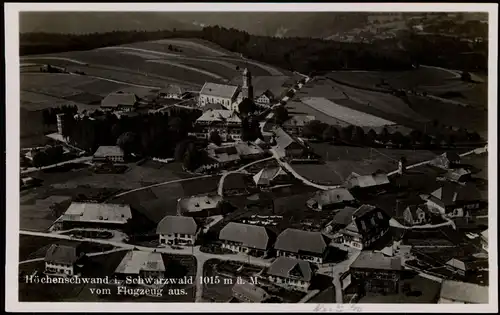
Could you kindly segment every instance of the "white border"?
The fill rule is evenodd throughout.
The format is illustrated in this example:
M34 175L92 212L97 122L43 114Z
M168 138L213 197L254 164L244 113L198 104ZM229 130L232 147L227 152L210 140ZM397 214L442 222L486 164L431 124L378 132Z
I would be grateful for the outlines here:
M356 304L356 310L345 304L340 308L333 304L323 305L322 312L351 312L359 310L361 312L441 312L466 313L479 312L498 312L497 251L497 232L496 227L497 215L497 74L498 4L448 3L364 3L358 6L352 3L171 3L6 3L4 10L5 19L6 101L6 194L7 199L6 210L7 219L6 232L6 280L5 287L6 311L41 312L53 311L74 312L81 310L92 312L110 311L115 312L131 311L150 312L220 312L224 311L243 312L294 312L315 311L317 304L251 304L193 303L169 303L168 308L160 303L18 303L18 280L19 212L13 210L19 208L19 118L19 105L20 101L19 84L19 11L88 11L91 7L93 11L175 11L192 12L251 11L255 12L280 11L360 11L389 11L406 12L411 11L434 12L489 12L489 114L488 125L489 213L490 283L489 297L490 305L439 304Z

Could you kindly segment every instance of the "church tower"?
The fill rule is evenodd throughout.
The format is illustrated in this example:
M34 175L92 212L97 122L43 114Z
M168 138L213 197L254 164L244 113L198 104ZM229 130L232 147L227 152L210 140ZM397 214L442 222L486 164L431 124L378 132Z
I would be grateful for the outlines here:
M252 100L253 100L254 96L253 94L252 77L250 72L246 67L243 72L243 76L242 93L242 97L243 99L248 98Z

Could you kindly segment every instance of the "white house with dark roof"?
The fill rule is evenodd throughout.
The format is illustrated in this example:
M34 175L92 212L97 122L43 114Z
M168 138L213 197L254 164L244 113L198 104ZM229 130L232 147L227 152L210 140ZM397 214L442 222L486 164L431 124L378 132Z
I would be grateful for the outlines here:
M192 217L180 216L166 216L158 224L156 232L159 236L159 245L184 245L193 246L195 243L198 235L200 231L200 229L196 222Z
M266 90L260 95L255 98L255 102L257 105L264 106L270 106L276 99L276 97L272 91L268 90Z
M312 121L316 119L316 117L315 116L307 115L294 115L282 124L282 128L287 132L293 135L299 136L303 134L302 133L304 126L305 126Z
M353 284L357 286L361 294L366 292L385 293L398 293L399 291L401 275L403 270L401 258L399 257L386 257L383 253L368 251L362 251L353 263L350 265L349 270Z
M234 252L239 252L253 255L254 256L263 256L268 252L270 244L270 237L269 233L265 227L240 223L234 222L230 222L222 228L219 234L219 239L222 243L222 248L230 250Z
M96 162L107 162L124 163L124 152L120 147L116 146L100 146L94 154L93 157L93 161Z
M347 189L343 188L337 188L324 191L319 191L314 194L312 198L308 200L306 204L310 208L314 210L322 210L333 209L351 204L355 202L355 199L352 195Z
M430 209L434 209L441 213L451 217L463 217L472 216L474 210L477 210L481 208L482 197L480 192L476 186L471 183L464 185L453 183L445 182L442 186L426 197L427 205Z
M241 126L242 121L235 111L229 110L222 110L212 109L204 112L195 122L195 131L191 134L200 139L209 139L210 135L213 131L217 132L223 141L237 141L241 139Z
M148 278L164 278L166 269L161 253L131 250L125 255L115 271L117 278L135 277Z
M78 247L64 245L52 244L47 251L44 259L45 265L45 273L47 274L59 276L72 276L76 274L75 270L78 262L84 255L79 251Z
M307 261L297 259L288 257L277 257L266 271L267 280L279 286L288 288L300 291L307 292L317 268Z
M163 88L158 92L158 96L159 98L172 99L182 99L182 98L184 91L180 86L170 84Z
M256 186L263 187L270 186L277 183L289 181L291 176L287 173L280 167L269 167L263 169L253 176L253 179Z
M136 107L139 102L139 99L137 95L133 93L118 91L119 92L114 92L107 95L101 102L101 108L108 110L132 110Z
M457 281L449 280L445 280L442 282L438 304L488 304L489 296L489 288L486 286L481 286L476 284Z
M407 224L411 226L416 225L420 225L429 223L430 219L430 214L427 210L426 205L410 205L404 210L403 214L404 220Z
M206 82L202 88L199 95L199 106L203 107L208 104L213 103L219 103L228 108L235 102L238 95L240 88L235 85L217 84L219 83Z
M56 229L67 229L80 227L107 228L123 228L132 218L132 212L129 205L105 203L90 203L72 202L68 209L66 211L55 223Z
M353 173L345 180L344 186L350 189L362 189L379 188L384 187L391 184L388 177L386 173L375 173L371 175L360 175Z
M281 256L299 259L319 264L323 263L328 253L328 246L327 239L321 232L313 232L290 228L288 228L279 234L274 245L277 257Z

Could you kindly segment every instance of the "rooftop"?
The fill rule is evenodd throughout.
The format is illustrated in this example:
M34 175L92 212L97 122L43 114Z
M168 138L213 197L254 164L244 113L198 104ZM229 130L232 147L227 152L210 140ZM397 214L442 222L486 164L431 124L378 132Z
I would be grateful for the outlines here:
M64 245L52 244L46 253L45 258L46 262L62 264L74 264L78 259L78 255L76 247Z
M355 261L351 264L350 268L364 268L368 269L389 270L402 270L401 257L387 257L382 253L370 251L362 251Z
M223 109L224 110L216 109L212 109L204 112L197 120L197 122L222 122L237 123L241 123L241 119L240 119L235 111Z
M202 88L200 92L200 95L205 95L217 97L229 98L233 98L237 92L238 90L238 86L232 85L219 84L217 83L206 82Z
M288 228L278 235L275 245L274 244L275 249L280 250L297 253L304 251L307 252L319 254L323 254L328 246L326 242L325 237L319 232L314 232L301 230L297 229Z
M245 246L246 246L258 249L267 249L269 244L269 236L268 231L264 228L265 227L233 222L229 222L224 228L222 228L219 234L219 239L222 240L237 242L241 242Z
M132 216L130 205L125 205L106 203L83 203L73 202L65 212L62 218L63 221L99 222L113 223L118 224L125 224Z
M124 257L115 271L116 273L127 274L139 274L140 271L165 271L165 267L161 253L146 252L142 251L129 251Z
M120 147L116 146L100 146L96 151L94 154L94 157L100 157L119 156L123 156L124 154L123 150Z
M195 212L200 211L207 209L213 209L217 208L222 200L222 197L218 195L200 195L196 196L192 196L178 199L178 204L181 209L191 212Z
M459 184L446 182L443 186L432 192L429 198L434 201L446 206L452 205L458 202L475 201L482 200L481 193L474 184L461 185Z
M263 289L249 282L245 282L243 283L238 283L234 284L233 289L232 287L233 294L239 294L244 296L253 302L258 303L260 303L269 298L269 294Z
M195 235L198 229L198 227L195 221L192 217L178 216L165 216L159 223L157 227L156 234L182 234Z
M488 303L488 299L489 293L488 287L482 286L475 284L456 281L448 280L444 280L442 284L440 293L440 297L444 299L467 303L482 304Z
M310 263L302 260L282 256L277 258L276 258L267 271L267 274L287 278L295 278L304 281L311 281L313 275L313 271Z
M321 207L333 204L340 203L348 201L352 201L355 199L352 195L347 189L343 188L337 188L324 191L319 191L311 198L310 203L316 203Z
M253 179L256 185L266 185L270 184L271 181L277 177L283 175L287 175L287 173L280 167L272 167L268 168L263 169L253 176Z
M284 127L303 127L310 122L316 119L316 117L315 116L307 115L294 115L286 121L283 124Z
M335 214L335 215L332 221L333 224L337 224L346 226L352 223L352 217L357 208L350 207L346 207L341 209Z
M353 174L350 175L347 180L347 185L349 188L358 187L362 188L369 187L378 186L388 184L390 183L387 174L380 173L376 173L376 174L369 175L357 176Z
M163 88L157 93L162 94L175 94L180 95L183 93L183 89L179 86L170 84Z
M111 93L104 98L101 102L101 106L106 107L130 106L134 106L139 100L139 98L133 93L127 93L120 91L116 92Z

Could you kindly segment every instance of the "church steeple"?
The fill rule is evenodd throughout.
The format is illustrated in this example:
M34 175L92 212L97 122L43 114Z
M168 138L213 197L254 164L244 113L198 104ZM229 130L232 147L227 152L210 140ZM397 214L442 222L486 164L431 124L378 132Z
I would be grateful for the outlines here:
M242 74L243 77L242 92L243 99L246 98L253 100L254 97L253 94L252 77L250 71L249 72L247 68L245 68Z

